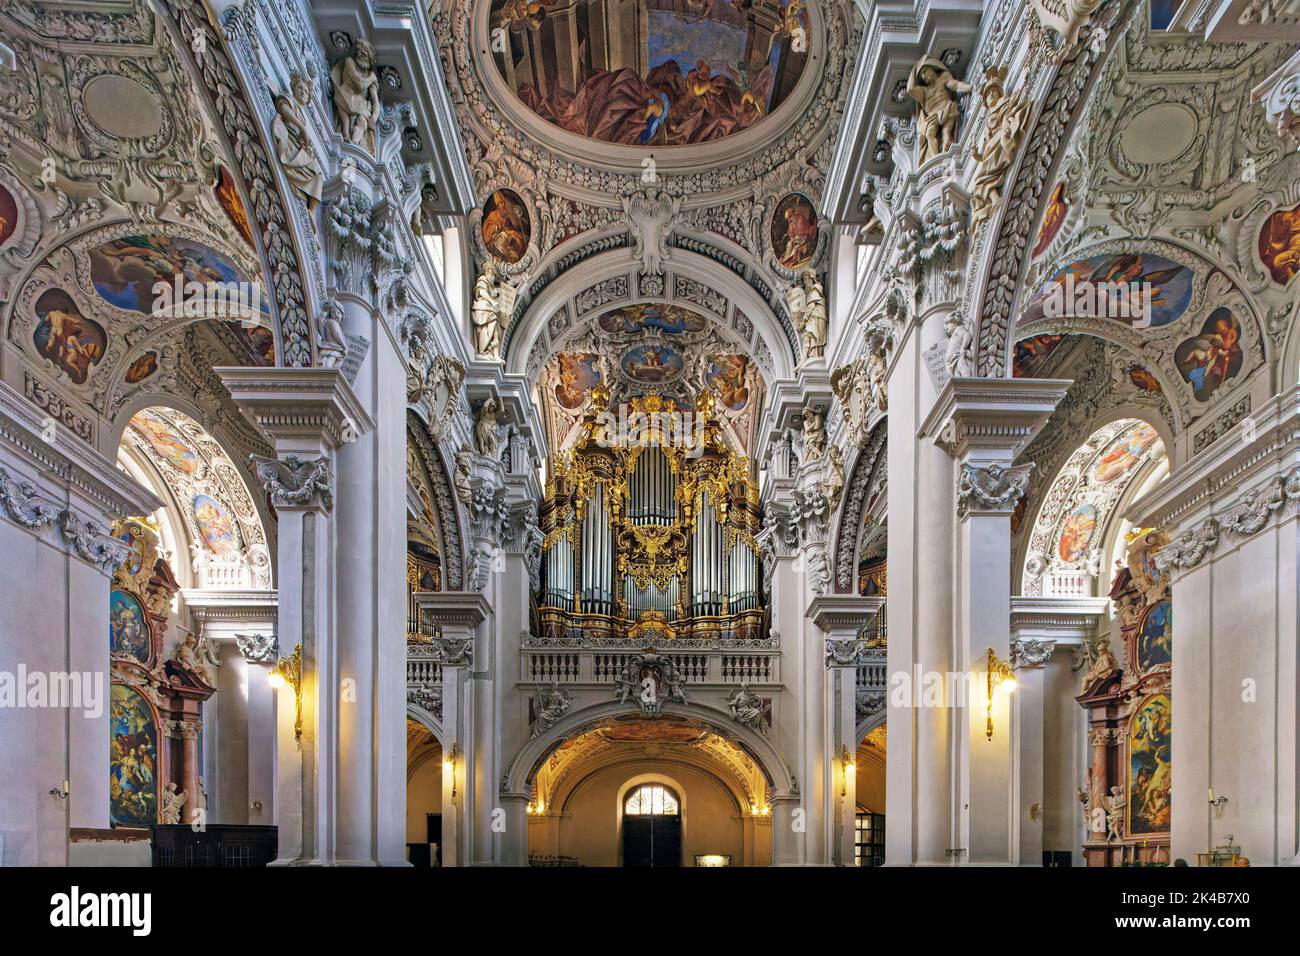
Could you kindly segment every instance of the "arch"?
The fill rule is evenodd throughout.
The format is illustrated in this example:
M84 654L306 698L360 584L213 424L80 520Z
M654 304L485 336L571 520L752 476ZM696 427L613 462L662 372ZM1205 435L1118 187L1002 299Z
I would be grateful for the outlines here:
M151 479L147 482L163 501L181 578L190 578L194 586L245 589L270 589L272 585L272 554L262 502L250 492L246 474L235 464L224 445L193 417L168 405L156 404L134 411L120 432L117 458L130 460L135 469L135 477ZM183 554L182 539L190 554Z
M1027 595L1091 597L1108 582L1108 557L1113 545L1113 526L1134 482L1141 484L1167 455L1159 430L1144 419L1111 416L1092 425L1087 436L1062 461L1035 507L1035 515L1023 558L1013 572L1020 576L1020 592Z
M502 792L525 797L529 795L532 780L544 761L564 742L585 732L594 729L617 717L637 715L639 710L615 700L571 712L544 733L528 741L512 760L502 783ZM787 763L769 740L755 731L736 723L723 711L697 704L674 704L664 712L681 714L702 724L714 733L739 745L762 773L774 800L798 795L797 780Z
M1012 311L1016 294L1030 264L1028 236L1034 236L1045 210L1045 200L1074 132L1085 112L1094 88L1111 54L1121 43L1125 30L1115 28L1123 21L1128 21L1133 10L1142 8L1135 0L1115 0L1093 12L1090 27L1075 45L1068 50L1048 82L1042 95L1035 97L1042 104L1025 139L1026 144L1002 192L1008 199L995 213L983 235L995 237L988 244L982 237L977 248L985 251L968 271L968 286L973 291L965 313L975 318L974 338L977 343L974 367L979 376L998 377L1009 375ZM1101 43L1088 42L1099 30Z
M537 370L556 349L550 338L553 325L557 333L581 323L610 308L644 302L667 304L693 310L730 328L732 335L744 341L765 375L773 379L791 378L798 356L797 337L785 311L774 311L772 305L740 275L703 254L674 246L660 288L652 294L639 274L640 263L626 247L598 254L564 271L555 281L548 283L506 333L505 353L506 371L535 379ZM551 322L562 311L568 325ZM748 325L749 335L740 334Z
M460 590L463 586L465 554L463 550L466 528L458 499L453 492L440 446L433 442L424 419L416 411L407 409L407 431L408 441L432 489L442 537L442 558L446 590Z
M444 747L444 733L441 720L429 711L408 699L406 710L407 719L418 723L432 734L434 740L438 743L439 747Z
M846 486L839 514L834 555L836 591L853 592L859 556L866 536L865 515L868 510L878 510L869 497L876 476L881 483L879 487L887 493L887 488L884 484L887 449L887 417L882 417L876 424L852 464L851 477Z

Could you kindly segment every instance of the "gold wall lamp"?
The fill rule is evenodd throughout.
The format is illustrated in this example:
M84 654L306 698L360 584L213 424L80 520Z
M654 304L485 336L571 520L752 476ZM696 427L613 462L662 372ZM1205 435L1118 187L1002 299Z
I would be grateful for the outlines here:
M302 644L297 643L290 658L279 658L272 668L268 678L270 685L277 690L286 686L291 686L294 692L296 709L295 718L295 739L301 747L301 738L303 730L302 711Z
M451 796L454 800L457 794L456 766L459 755L458 745L453 741L443 763L443 768L444 772L450 774L452 785L452 791Z
M1000 689L1004 689L1009 692L1015 691L1016 679L1009 663L998 658L991 646L987 652L987 685L986 738L991 740L993 733L993 702L995 692Z

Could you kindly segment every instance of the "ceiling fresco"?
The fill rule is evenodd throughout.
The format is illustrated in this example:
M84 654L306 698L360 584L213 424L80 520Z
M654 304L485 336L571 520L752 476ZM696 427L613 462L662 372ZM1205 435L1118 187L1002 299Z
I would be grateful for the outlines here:
M490 16L495 61L501 76L532 113L572 134L605 142L639 146L687 146L714 141L755 126L780 106L799 79L807 59L810 26L803 0L620 0L493 0Z

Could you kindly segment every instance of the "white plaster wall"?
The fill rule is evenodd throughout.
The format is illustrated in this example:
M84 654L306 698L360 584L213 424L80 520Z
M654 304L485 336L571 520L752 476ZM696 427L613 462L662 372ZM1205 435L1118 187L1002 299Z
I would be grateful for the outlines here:
M0 624L0 670L16 676L20 665L30 672L91 672L100 713L58 708L0 708L0 828L4 865L61 865L67 862L68 827L106 828L108 824L108 580L103 574L41 539L4 521L0 525ZM71 795L66 801L49 794L68 779Z

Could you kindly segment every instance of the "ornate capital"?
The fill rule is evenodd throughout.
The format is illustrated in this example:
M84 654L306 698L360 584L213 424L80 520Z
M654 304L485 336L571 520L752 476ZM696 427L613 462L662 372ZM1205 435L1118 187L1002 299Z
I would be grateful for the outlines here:
M333 507L332 472L329 460L325 457L305 460L291 454L281 459L263 457L254 454L249 456L258 478L270 495L272 503L276 508L317 509L329 513Z
M1038 640L1030 639L1013 639L1011 646L1011 662L1014 667L1019 668L1042 667L1049 661L1056 647L1056 641L1049 639Z
M858 639L838 639L829 638L825 641L826 647L825 663L828 668L835 667L851 667L856 666L858 654L865 645L865 641Z
M958 515L962 517L973 511L987 513L1011 513L1014 509L1016 501L1026 492L1034 463L1019 466L1005 467L995 462L983 468L962 463L957 487Z
M265 664L273 664L280 657L278 640L275 634L235 634L239 652L248 663Z

